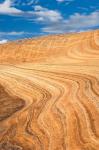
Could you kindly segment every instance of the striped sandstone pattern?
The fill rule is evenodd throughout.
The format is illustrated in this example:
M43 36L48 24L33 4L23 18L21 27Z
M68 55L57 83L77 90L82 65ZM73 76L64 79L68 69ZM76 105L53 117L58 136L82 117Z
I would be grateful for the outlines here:
M53 35L32 39L27 39L18 41L10 42L6 44L0 46L0 150L99 150L99 30L94 31L81 33L77 34L57 35Z

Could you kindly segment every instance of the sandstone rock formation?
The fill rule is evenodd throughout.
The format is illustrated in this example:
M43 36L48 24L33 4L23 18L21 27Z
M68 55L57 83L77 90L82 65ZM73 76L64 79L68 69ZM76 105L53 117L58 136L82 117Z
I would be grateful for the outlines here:
M99 31L98 30L94 31L74 34L60 35L53 35L32 39L27 39L18 41L10 42L6 44L0 45L0 150L99 150Z

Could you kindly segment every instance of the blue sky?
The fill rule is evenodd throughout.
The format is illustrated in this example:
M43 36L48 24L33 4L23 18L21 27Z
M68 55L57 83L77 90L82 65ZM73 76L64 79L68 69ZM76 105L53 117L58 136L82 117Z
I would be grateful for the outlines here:
M13 40L32 37L45 35L50 34L56 34L74 32L78 32L95 29L99 29L99 0L0 0L0 43L4 43L8 40Z

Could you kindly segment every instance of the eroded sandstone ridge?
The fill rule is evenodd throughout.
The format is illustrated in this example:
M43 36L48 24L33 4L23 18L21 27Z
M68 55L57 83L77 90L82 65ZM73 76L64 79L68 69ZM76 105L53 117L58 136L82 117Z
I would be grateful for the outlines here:
M99 32L97 29L96 31L80 33L76 34L60 35L47 36L34 39L29 39L12 42L7 42L9 43L0 46L0 150L99 150Z

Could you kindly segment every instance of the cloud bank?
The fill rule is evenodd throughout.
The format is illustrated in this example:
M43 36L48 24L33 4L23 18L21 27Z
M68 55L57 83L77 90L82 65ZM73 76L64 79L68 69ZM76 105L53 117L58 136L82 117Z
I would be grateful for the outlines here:
M2 39L4 40L0 40L0 44L4 44L7 43L8 40L6 39Z
M18 9L17 9L14 7L12 7L12 3L11 0L5 0L4 2L0 4L0 14L10 14L10 15L14 14L18 14L22 13L22 11Z
M4 2L0 4L0 14L13 15L18 15L22 17L28 22L34 22L39 25L40 31L39 35L40 34L43 33L45 34L60 33L77 32L86 30L99 26L99 12L98 10L91 12L87 14L83 13L78 13L76 12L71 15L68 16L68 18L63 17L63 13L58 10L54 10L37 4L32 6L32 10L28 11L29 10L25 10L25 11L15 8L15 5L11 3L13 2L10 0L5 0ZM12 36L24 35L29 34L23 31L21 32L12 31L12 32L7 33L7 35ZM73 0L56 0L57 2L62 3L64 2L69 3L75 1ZM6 33L1 32L0 35L2 36ZM33 1L29 1L32 3L33 3Z

